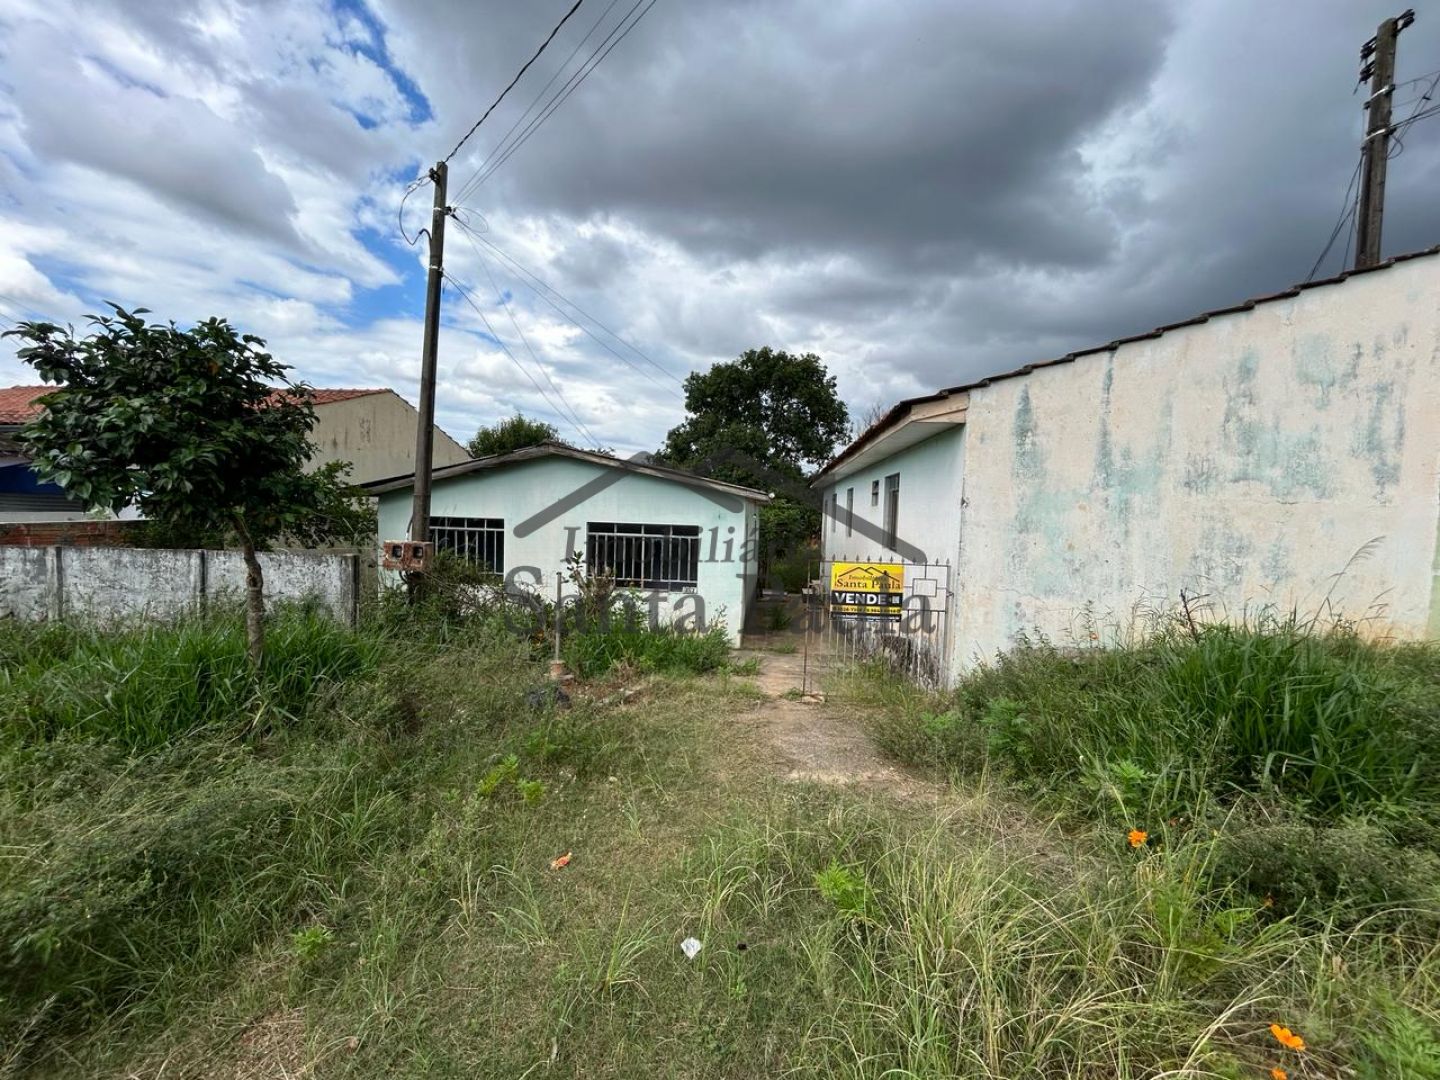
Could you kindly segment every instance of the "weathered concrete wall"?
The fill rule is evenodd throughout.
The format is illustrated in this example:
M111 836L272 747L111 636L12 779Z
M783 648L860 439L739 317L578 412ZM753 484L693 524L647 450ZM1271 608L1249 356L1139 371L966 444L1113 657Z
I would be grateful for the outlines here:
M1375 616L1371 629L1407 637L1440 636L1440 598L1436 592L1437 470L1440 466L1440 258L1422 258L1146 340L971 391L969 404L955 660L961 668L1011 645L1019 633L1036 628L1060 640L1089 637L1091 617L1102 636L1130 627L1140 612L1174 607L1181 590L1206 595L1216 614L1238 615L1264 606L1313 614L1323 606L1351 617Z
M316 406L317 424L311 435L317 449L308 462L312 468L334 461L347 461L353 465L348 480L356 485L414 472L415 445L418 423L418 411L397 394L387 391ZM436 468L468 460L466 449L437 426L434 430L433 459Z
M308 599L327 609L338 621L353 623L357 604L358 572L356 556L349 554L275 551L260 554L267 605L275 601ZM205 593L211 599L228 596L240 601L245 585L245 571L242 553L234 550L205 551Z
M524 536L516 535L517 526L590 483L618 475L610 467L554 456L437 480L432 493L432 518L451 517L499 518L506 524L504 571L526 585L541 587L547 596L553 596L555 575L561 570L570 545L584 553L587 521L694 525L702 528L697 590L662 594L659 613L662 619L695 615L697 593L708 621L721 614L732 641L738 644L756 568L753 539L747 550L746 537L754 535L758 520L751 503L727 494L707 492L673 481L629 472ZM379 528L381 541L408 537L413 491L408 487L379 496ZM387 581L398 581L398 575L387 574Z
M203 595L204 573L204 553L196 550L88 548L52 549L52 557L59 559L60 610L63 615L87 619L105 619L138 616L170 616L185 610Z
M169 617L199 606L202 602L229 596L238 599L245 580L240 552L86 547L0 547L0 616L28 619L71 617L104 621L138 617ZM275 552L261 554L268 601L313 599L342 622L353 623L356 611L356 560L354 555Z

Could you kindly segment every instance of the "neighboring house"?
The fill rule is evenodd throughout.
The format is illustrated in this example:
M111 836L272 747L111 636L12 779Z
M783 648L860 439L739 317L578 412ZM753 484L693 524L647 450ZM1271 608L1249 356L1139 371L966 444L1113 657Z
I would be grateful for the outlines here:
M351 462L350 483L361 484L413 470L418 411L395 392L387 388L321 389L312 392L317 420L311 436L317 448L310 461L311 468L337 460ZM18 386L0 389L0 521L55 521L84 520L87 516L80 504L67 496L59 486L38 481L16 439L17 430L41 411L37 399L55 388L44 386ZM437 426L434 430L434 462L437 467L468 460L467 450Z
M643 595L639 603L642 618L652 609L662 622L688 620L698 627L721 619L737 644L757 578L758 507L771 498L765 493L671 468L546 443L507 454L475 459L433 472L430 537L437 549L451 551L503 577L509 589L534 590L551 599L570 552L581 553L589 573L613 573L618 587ZM409 538L414 480L413 473L367 486L379 501L379 529L381 542Z
M312 467L335 461L348 461L353 465L348 480L358 485L414 471L418 410L387 387L360 389L315 389L313 393L317 422L311 436L317 448L310 461ZM433 435L433 464L437 468L470 460L465 448L437 426Z
M1037 631L1064 645L1129 632L1150 613L1174 611L1183 590L1216 617L1237 618L1260 609L1365 619L1366 631L1408 638L1440 637L1437 538L1440 534L1440 248L1434 248L1039 364L899 403L821 471L813 483L824 499L823 543L826 559L950 563L942 665L949 678Z
M88 518L83 505L69 496L56 484L40 481L30 467L30 459L18 442L17 431L39 411L32 401L50 388L41 386L0 387L0 522L59 521L79 521Z

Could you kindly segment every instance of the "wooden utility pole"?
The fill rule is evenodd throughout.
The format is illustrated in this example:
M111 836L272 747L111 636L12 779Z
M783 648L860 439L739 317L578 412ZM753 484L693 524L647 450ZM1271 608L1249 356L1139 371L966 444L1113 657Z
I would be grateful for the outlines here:
M442 285L448 166L440 160L428 174L434 185L434 198L431 224L429 230L429 257L418 412L411 531L411 541L428 542L433 462L433 440L438 339Z
M1362 176L1357 215L1357 248L1355 265L1356 269L1377 265L1380 261L1385 188L1390 142L1396 51L1398 33L1414 21L1414 10L1408 10L1400 16L1387 19L1379 25L1376 36L1361 48L1362 80L1368 76L1370 83L1370 95L1366 103L1367 121L1363 153Z

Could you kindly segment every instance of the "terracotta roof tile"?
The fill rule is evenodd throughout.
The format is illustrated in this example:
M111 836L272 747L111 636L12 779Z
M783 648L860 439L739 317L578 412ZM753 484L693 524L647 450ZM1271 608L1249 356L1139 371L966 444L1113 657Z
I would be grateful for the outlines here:
M40 411L38 405L33 404L36 399L54 388L41 385L35 386L14 386L0 389L0 424L10 425L26 423Z

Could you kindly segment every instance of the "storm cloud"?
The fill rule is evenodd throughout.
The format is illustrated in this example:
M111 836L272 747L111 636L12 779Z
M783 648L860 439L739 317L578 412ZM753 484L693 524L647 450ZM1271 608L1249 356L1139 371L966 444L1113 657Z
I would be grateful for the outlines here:
M460 436L517 408L568 422L518 369L543 364L587 427L616 449L652 448L682 415L676 378L761 344L819 352L861 408L1126 334L1303 280L1336 222L1357 159L1364 94L1354 94L1360 45L1392 10L1386 3L1327 0L1300 8L1220 2L1113 5L1064 0L985 4L661 0L535 135L481 185L467 183L590 28L576 64L631 6L588 0L526 78L452 162L451 186L478 241L456 226L446 259L462 291L447 290L440 415ZM419 253L401 241L395 219L403 183L451 148L569 5L428 0L310 0L256 5L0 2L5 73L0 83L0 316L74 315L108 297L185 319L230 313L319 383L384 382L413 395L422 295ZM1440 242L1440 117L1413 126L1391 168L1385 249L1392 254ZM1423 13L1401 37L1397 116L1418 108L1440 61L1440 21ZM571 324L485 241L510 254L644 352L608 351ZM407 229L423 225L428 190L406 205ZM1320 272L1342 267L1344 231ZM169 247L176 236L195 245L183 260Z

